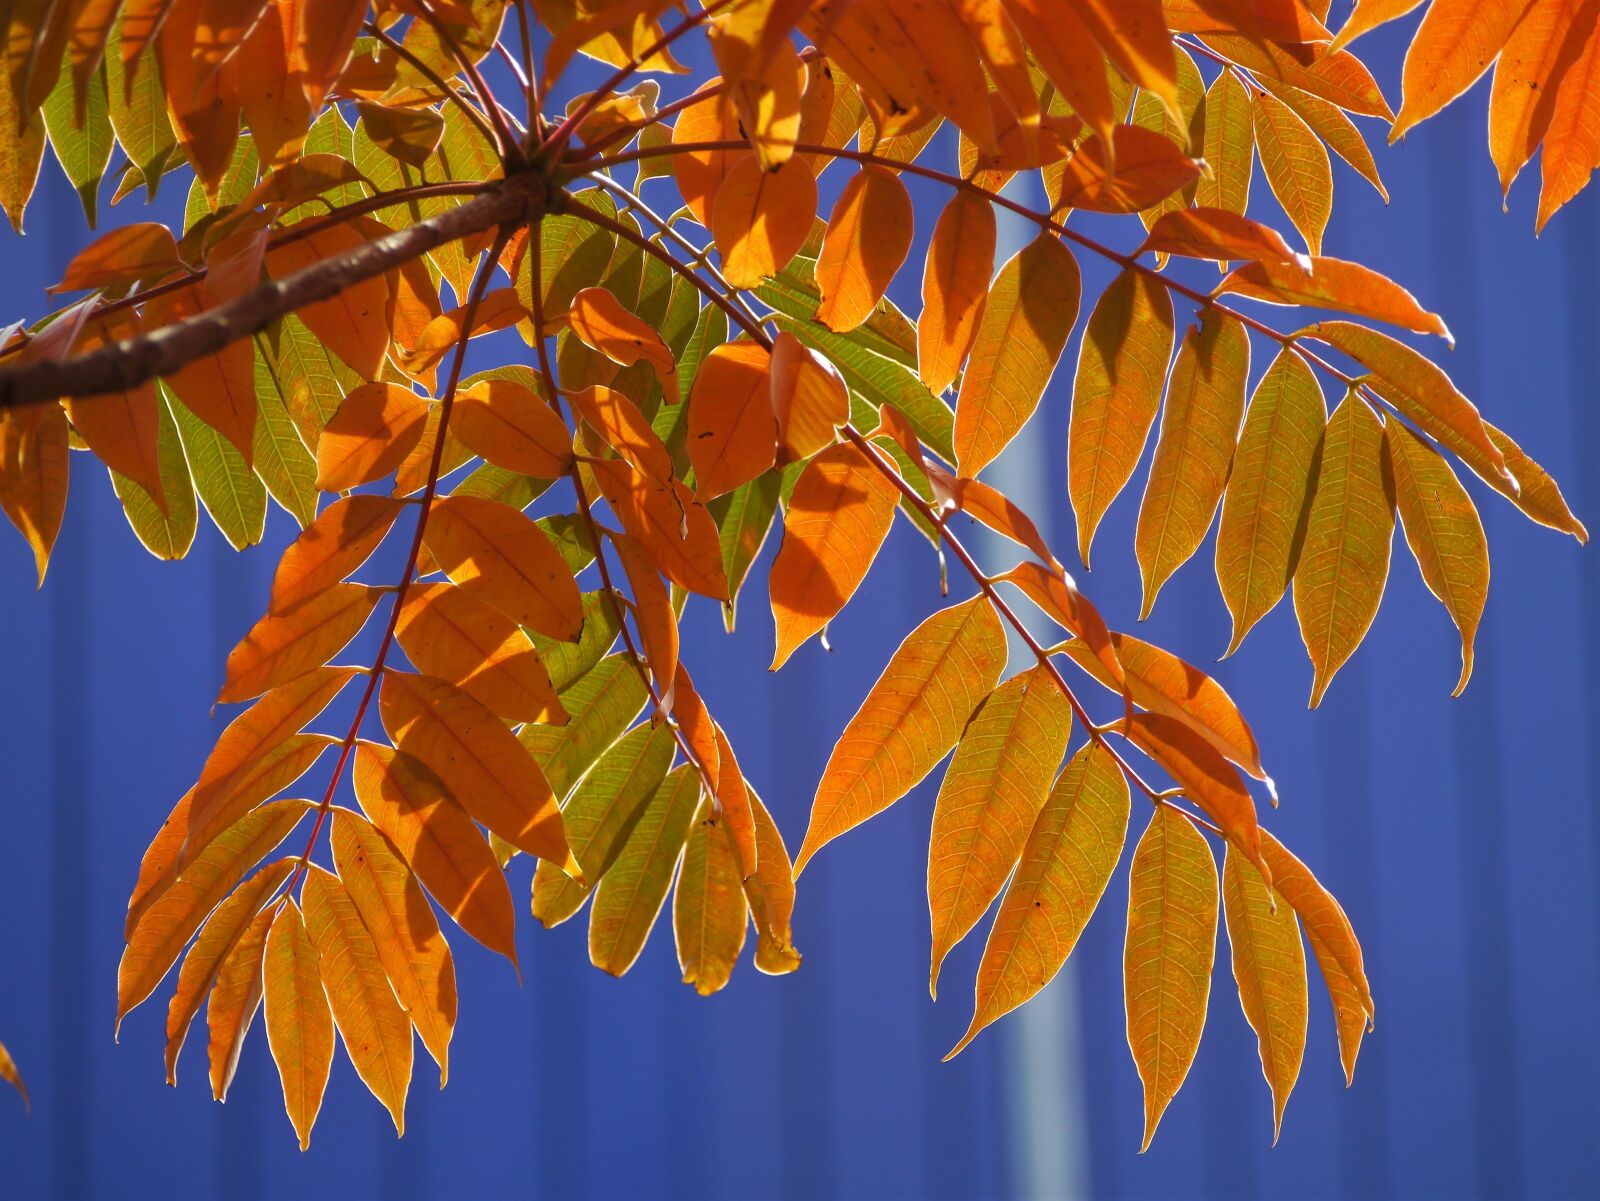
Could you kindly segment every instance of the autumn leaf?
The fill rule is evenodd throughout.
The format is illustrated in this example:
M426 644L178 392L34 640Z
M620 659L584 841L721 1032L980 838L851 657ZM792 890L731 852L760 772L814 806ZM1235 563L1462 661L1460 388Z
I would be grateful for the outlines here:
M300 910L291 899L278 911L267 936L263 964L265 1022L269 1045L280 1075L287 1112L299 1138L301 1150L309 1149L311 1131L319 1113L331 1066L334 1044L333 1021L319 966L318 953L308 933Z
M1124 964L1128 1040L1144 1089L1145 1120L1141 1150L1147 1149L1166 1108L1183 1083L1197 1051L1206 1013L1217 929L1219 894L1215 865L1204 839L1184 817L1169 807L1158 805L1136 848L1130 873L1130 894Z
M1006 654L999 620L983 597L936 612L907 636L844 731L829 760L813 803L811 820L795 864L796 876L821 846L886 808L917 784L956 743L970 715L996 683Z

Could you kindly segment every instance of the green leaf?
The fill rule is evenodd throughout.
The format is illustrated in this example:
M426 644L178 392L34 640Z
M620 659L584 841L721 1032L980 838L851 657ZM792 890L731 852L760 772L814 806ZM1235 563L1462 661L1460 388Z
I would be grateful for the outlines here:
M579 641L575 643L562 642L527 630L557 691L563 691L595 666L608 652L618 636L619 628L615 607L607 603L603 592L596 591L583 594L583 626Z
M538 762L557 796L564 799L577 781L606 748L618 739L640 712L649 696L639 669L623 653L608 656L558 695L570 718L565 726L527 723L517 736Z
M239 452L219 434L196 417L162 384L161 389L170 406L199 496L217 527L237 551L261 542L264 530L267 500L266 488L247 466Z
M772 469L727 494L712 501L709 508L718 525L725 573L728 577L730 598L724 606L724 622L729 633L734 631L738 593L764 543L773 524L782 482L782 472Z
M147 45L136 61L134 79L130 89L127 83L127 71L120 59L120 17L118 30L108 45L105 62L109 118L119 142L145 185L148 199L153 201L164 173L182 164L167 108L153 45Z
M267 339L257 333L254 367L258 412L253 444L255 471L274 500L304 528L315 518L319 494L315 484L316 472L315 458L302 439L290 412L276 371L269 357Z
M115 142L110 120L106 78L103 68L91 75L87 89L85 114L81 126L77 123L75 92L71 73L63 71L43 107L42 114L51 144L68 178L77 192L90 228L95 228L97 219L97 195Z

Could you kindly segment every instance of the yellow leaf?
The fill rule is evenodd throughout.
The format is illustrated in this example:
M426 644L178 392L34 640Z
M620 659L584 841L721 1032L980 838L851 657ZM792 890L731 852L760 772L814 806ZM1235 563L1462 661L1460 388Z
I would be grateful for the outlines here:
M936 997L939 971L946 956L980 920L1002 888L1047 797L1048 786L1067 746L1072 709L1046 668L1037 665L1003 683L981 705L966 726L940 788L933 815L928 862L928 894L932 926L931 995Z
M1198 206L1242 215L1247 211L1255 149L1251 93L1232 71L1220 71L1205 94L1202 155L1211 170L1196 183L1195 201Z
M352 640L369 618L384 590L357 584L337 584L286 609L274 610L261 619L229 654L224 682L217 703L235 703L250 699L324 664Z
M1398 421L1388 421L1385 428L1385 453L1394 486L1397 508L1408 543L1429 589L1444 605L1461 634L1463 667L1453 694L1459 696L1470 678L1473 661L1473 640L1486 602L1490 571L1487 540L1475 506L1444 458Z
M719 187L710 214L710 231L722 257L722 273L734 288L750 288L782 270L800 249L811 229L817 210L817 187L808 165L792 159L773 171L764 171L754 156L734 163Z
M1232 616L1233 629L1226 655L1232 654L1255 623L1275 606L1288 588L1296 567L1313 490L1313 471L1327 420L1320 386L1300 353L1288 346L1281 350L1254 392L1233 461L1232 472L1223 501L1216 542L1215 568L1222 596Z
M935 394L944 392L957 377L977 334L991 281L997 233L993 209L987 198L959 189L947 204L937 221L927 255L922 286L923 309L917 320L918 375Z
M966 1033L944 1059L953 1058L986 1026L1020 1006L1043 988L1067 960L1097 906L1121 855L1129 817L1130 797L1127 782L1107 749L1090 741L1067 763L1027 834L1016 871L1002 899L983 952L975 987L974 1015Z
M1069 494L1077 520L1080 559L1088 566L1090 548L1101 518L1133 474L1156 414L1172 351L1173 317L1171 298L1162 282L1131 268L1121 273L1101 296L1092 313L1081 346L1070 416L1068 454Z
M379 695L382 721L398 749L418 759L433 771L473 818L525 853L549 860L572 876L579 873L563 832L559 808L549 784L535 761L500 719L467 694L434 677L386 671Z
M362 1080L390 1112L398 1134L403 1135L405 1100L411 1076L413 1053L411 1023L386 975L374 938L340 879L314 864L308 870L302 894L305 921L317 950L327 999L345 1049Z
M328 589L359 568L382 541L405 506L402 500L374 495L358 495L341 498L326 508L286 549L274 574L269 611L282 612Z
M1245 1017L1256 1034L1263 1071L1274 1098L1274 1144L1280 1132L1283 1112L1300 1070L1306 1036L1308 1004L1305 958L1297 920L1291 906L1277 904L1276 894L1264 881L1259 872L1230 847L1225 855L1223 879L1224 908L1235 980Z
M988 601L981 596L932 614L907 636L843 732L828 761L813 804L810 823L795 864L796 876L821 846L891 805L918 783L958 741L971 714L995 686L1006 659L1006 643L999 619Z
M592 909L588 940L591 963L614 976L624 975L640 954L663 904L685 844L701 794L701 780L690 766L684 765L669 773L645 806L611 866L598 885Z
M582 599L572 572L548 536L533 520L511 506L469 495L437 498L430 511L424 534L425 545L441 569L468 595L492 605L517 622L551 638L575 642L582 628Z
M1309 705L1316 708L1335 673L1359 645L1377 612L1389 570L1394 517L1389 484L1383 477L1383 426L1364 401L1351 393L1328 420L1302 551L1294 575L1294 605L1302 636L1316 672Z
M836 616L864 580L891 527L899 494L854 445L840 444L818 454L802 471L789 501L784 520L784 538L770 573L769 582L777 639L771 670L779 669L797 648Z
M1508 473L1520 486L1514 490L1499 476L1488 476L1487 483L1509 498L1531 519L1548 527L1572 534L1581 543L1587 543L1588 535L1585 527L1569 509L1557 483L1538 463L1531 459L1511 437L1488 422L1484 422L1485 431L1504 457Z
M1200 330L1187 330L1170 377L1158 438L1138 516L1134 543L1143 585L1140 620L1147 618L1164 583L1195 553L1209 529L1226 484L1243 413L1250 358L1249 337L1240 322L1209 309Z
M1333 181L1326 149L1303 119L1280 100L1270 95L1257 95L1254 106L1254 134L1263 169L1270 188L1313 255L1320 254L1323 233L1331 213Z
M676 949L684 983L693 986L701 996L711 995L726 985L744 944L748 922L748 908L741 882L741 869L726 822L719 814L714 799L704 798L689 830L673 897L673 923Z
M758 938L754 964L764 974L781 975L798 969L802 957L794 946L790 924L795 896L792 867L781 833L760 798L751 789L749 793L758 851L757 872L744 880L744 889Z
M391 748L363 741L357 744L353 777L356 795L364 813L392 843L430 894L467 934L516 965L514 905L506 881L485 838L442 781L419 760Z
M533 643L515 621L448 582L412 582L398 616L396 636L407 656L419 670L457 687L501 717L514 721L564 724L568 718Z
M1002 267L988 292L971 349L971 356L957 400L954 439L959 474L975 478L1016 436L1034 412L1061 355L1077 315L1081 287L1078 268L1073 255L1051 231L1044 231Z
M292 900L285 900L268 933L263 963L265 1021L270 1049L280 1075L287 1113L297 1132L302 1152L309 1148L311 1131L320 1109L332 1061L334 1045L333 1022L319 966L317 950L308 934L300 910Z
M696 499L703 502L732 490L762 474L774 464L778 427L771 400L768 350L757 342L742 339L714 347L701 363L688 399L686 446L696 479Z
M1160 804L1136 849L1130 870L1128 924L1124 955L1124 977L1128 1040L1144 1089L1145 1124L1141 1150L1147 1149L1165 1109L1183 1083L1197 1051L1206 1016L1218 921L1219 891L1215 865L1204 837L1179 812Z
M429 405L427 400L405 386L381 381L360 385L348 393L323 430L317 445L317 487L323 491L344 491L380 478L397 469L422 438Z
M836 332L850 331L870 317L905 259L911 245L914 217L910 195L896 173L878 165L865 166L847 182L831 213L814 271L821 298L814 318Z

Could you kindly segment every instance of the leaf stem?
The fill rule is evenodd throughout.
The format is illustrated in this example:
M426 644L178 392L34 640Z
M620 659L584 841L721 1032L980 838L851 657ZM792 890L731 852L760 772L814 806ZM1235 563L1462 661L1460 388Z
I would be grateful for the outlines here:
M491 90L469 54L465 51L448 26L434 10L428 0L414 0L418 12L435 33L460 68L473 92L495 129L495 140L498 144L503 162L520 162L522 157L520 142L510 130Z

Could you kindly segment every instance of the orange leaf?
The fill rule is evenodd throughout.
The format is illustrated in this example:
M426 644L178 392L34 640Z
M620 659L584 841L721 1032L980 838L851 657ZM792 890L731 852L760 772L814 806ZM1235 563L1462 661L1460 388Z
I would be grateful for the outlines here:
M914 216L910 195L896 173L878 165L867 165L849 179L832 210L814 271L821 298L814 318L837 333L856 328L872 314L904 260L911 244Z
M386 476L396 470L422 439L429 405L427 400L403 385L385 382L362 384L348 393L324 429L317 444L317 487L323 491L344 491Z
M718 601L728 600L728 587L717 526L704 506L692 500L687 488L675 479L669 488L634 471L626 462L608 460L587 465L606 500L628 534L641 543L670 582Z
M793 943L790 923L795 895L792 867L780 832L760 798L751 790L749 794L758 851L756 873L745 880L744 889L758 937L758 944L754 960L756 968L765 974L780 975L794 971L800 966L801 958Z
M663 388L669 403L678 403L679 388L673 355L656 331L643 321L626 310L612 293L605 288L589 287L576 292L569 313L569 322L573 333L585 344L619 365L628 366L640 361L647 363Z
M486 839L442 781L418 759L388 747L364 741L357 744L353 774L355 793L364 813L393 844L429 893L467 934L516 965L514 908L508 885Z
M1113 681L1116 689L1125 691L1124 672L1109 630L1097 609L1079 592L1070 576L1060 569L1024 561L1000 578L1016 586L1042 611L1083 642L1102 666L1105 679Z
M303 77L304 90L313 112L320 108L324 97L342 72L350 55L367 10L366 0L295 0L299 18L290 47L290 63Z
M806 164L791 159L773 172L764 171L754 157L735 162L717 191L710 215L710 231L722 257L722 273L734 288L752 288L783 269L800 249L810 231L817 212L817 190L815 180Z
M189 1028L226 961L238 944L257 927L257 919L295 867L295 859L287 857L265 867L236 889L209 916L182 965L166 1021L166 1060L168 1085L177 1086L176 1065Z
M1119 116L1107 80L1105 58L1073 6L1066 4L1049 4L1042 0L1005 0L1003 8L1017 26L1036 62L1070 106L1104 142L1112 140Z
M297 1132L302 1152L309 1147L311 1131L319 1111L331 1067L334 1045L333 1022L316 952L299 909L291 899L278 912L267 937L263 963L265 1021L269 1045L281 1079L287 1112Z
M1162 282L1131 268L1121 273L1101 296L1092 313L1081 345L1070 417L1068 454L1069 494L1077 520L1080 559L1088 566L1090 548L1101 518L1133 474L1156 414L1172 350L1173 318L1171 298Z
M530 390L507 380L489 379L457 393L452 409L450 431L476 454L497 466L541 479L553 479L565 474L572 463L571 439L564 422L547 403Z
M1292 262L1300 258L1276 230L1224 208L1195 207L1168 211L1156 220L1140 250L1222 261L1233 259L1261 260L1250 265L1259 268L1264 263Z
M1269 875L1260 851L1260 834L1254 802L1235 767L1206 739L1192 729L1190 724L1160 712L1138 712L1125 724L1129 739L1162 767L1184 791L1185 798L1199 807L1221 827L1231 843L1239 848L1264 874Z
M1362 1036L1375 1012L1364 969L1361 949L1349 921L1338 903L1301 861L1263 830L1262 851L1272 871L1275 891L1296 911L1324 978L1333 1005L1337 1033L1347 1082L1351 1082Z
M1564 77L1587 41L1571 34L1583 13L1592 21L1595 6L1593 0L1534 0L1512 31L1496 63L1489 111L1489 149L1499 173L1503 197L1547 133Z
M821 846L893 804L920 781L958 741L971 714L993 688L1006 659L1005 636L992 606L981 596L932 614L906 637L839 739L819 784L808 828L795 864L796 876Z
M861 584L890 530L899 493L854 445L842 444L821 452L804 468L791 495L784 519L784 537L770 574L771 603L777 632L776 650L770 670L777 670L803 643L835 617Z
M464 336L471 338L512 326L529 316L513 288L507 287L490 291L483 296L474 313L471 329L466 328L467 307L463 305L431 319L411 346L397 350L397 364L408 374L419 377L430 373L456 347Z
M207 1005L208 1051L213 1098L218 1101L224 1101L235 1074L245 1038L261 1002L263 987L263 963L266 939L276 913L270 908L261 911L239 937L220 965Z
M671 159L675 182L687 205L700 225L710 230L712 208L717 193L735 163L754 156L751 150L741 148L687 151L673 154ZM672 139L675 145L742 141L737 114L718 93L685 108L674 125ZM702 91L716 87L720 81L713 80L702 86Z
M1142 1149L1147 1149L1165 1109L1182 1085L1197 1051L1206 1014L1217 931L1219 892L1214 862L1204 837L1178 812L1165 805L1157 806L1135 852L1130 872L1128 922L1124 956L1124 975L1128 1041L1144 1088L1145 1124Z
M1283 348L1256 388L1233 459L1232 472L1223 501L1216 542L1215 567L1220 589L1234 622L1227 654L1232 655L1254 624L1275 606L1287 590L1297 564L1313 489L1313 473L1327 418L1321 389L1305 360L1291 347Z
M774 339L769 362L770 400L777 427L777 464L783 465L808 459L836 441L836 427L848 423L850 402L847 386L838 369L826 358L801 342L793 333L783 329Z
M1126 835L1130 804L1128 785L1114 759L1104 747L1092 741L1079 750L1058 777L1027 834L1016 871L1002 899L978 969L973 1018L966 1033L944 1059L952 1059L985 1027L1022 1004L1043 988L1067 960L1092 915L1116 867Z
M1452 695L1460 696L1470 678L1473 662L1473 640L1486 602L1490 571L1488 547L1482 523L1470 498L1443 457L1398 421L1387 422L1384 433L1385 454L1406 539L1430 590L1444 605L1461 634L1463 668Z
M1298 923L1291 906L1276 904L1276 894L1263 880L1260 873L1230 847L1225 855L1223 878L1224 908L1235 980L1245 1017L1255 1032L1264 1075L1274 1098L1274 1143L1280 1131L1283 1112L1300 1070L1306 1036L1308 1005L1305 959Z
M974 478L1012 441L1035 411L1076 320L1081 289L1079 271L1073 255L1051 231L1044 231L1002 267L987 295L972 346L972 353L956 404L954 443L959 474Z
M362 1080L389 1111L399 1134L404 1134L404 1107L412 1070L413 1053L411 1024L385 972L374 938L339 878L315 865L309 866L302 893L305 921L317 948L327 999L345 1049Z
M917 323L918 374L933 393L942 393L954 381L973 344L991 281L996 237L996 222L993 209L987 198L959 189L941 212L928 251L922 287L923 308Z
M158 394L154 382L147 382L123 391L88 397L67 397L61 401L72 426L90 450L108 467L141 486L164 515L168 510L160 475L158 438L160 423ZM87 350L139 333L137 319L123 317L93 325L80 349Z
M1178 720L1251 775L1271 785L1261 765L1259 747L1250 726L1221 685L1201 671L1159 647L1126 634L1113 633L1109 636L1123 671L1126 688L1137 706ZM1110 674L1101 660L1085 642L1074 639L1062 651L1109 689L1120 692L1122 687Z
M1304 262L1251 262L1234 270L1219 285L1213 295L1237 294L1272 303L1310 306L1337 310L1401 326L1414 331L1439 335L1453 345L1454 338L1439 315L1423 310L1410 293L1386 277L1356 263L1325 257L1314 257Z
M663 486L669 486L675 475L671 453L633 400L621 391L606 387L594 386L567 395L575 414L589 425L599 436L631 465Z
M721 818L738 859L740 880L754 876L759 869L759 837L751 792L738 763L728 736L719 723L714 723L718 765L718 784L715 794L721 808Z
M1005 885L1041 808L1068 742L1072 713L1064 695L1043 665L1037 665L1003 683L983 702L964 729L938 793L930 834L927 883L932 926L931 995L936 997L939 972L945 957L978 922Z
M499 719L470 696L433 677L386 671L379 695L383 724L398 748L428 766L476 820L523 852L549 860L571 876L579 873L562 830L558 804L545 777L529 753Z
M12 408L0 413L0 506L32 548L39 583L42 587L51 552L64 516L69 474L69 424L63 410L54 404Z
M198 357L164 379L183 405L224 437L240 453L247 468L252 465L258 404L255 382L255 345L252 339L242 337L213 354ZM147 328L153 329L198 315L210 306L197 287L190 286L160 298L145 307L144 318Z
M217 703L236 703L253 698L326 663L354 638L370 616L384 590L357 584L338 584L287 609L274 610L257 622L228 656L225 679Z
M252 867L284 840L311 806L307 800L273 802L250 813L215 838L198 857L186 865L132 927L118 970L118 1022L153 992L190 939L216 907Z
M680 734L693 752L696 768L707 791L715 796L720 782L720 748L715 724L680 658L672 684L672 715L679 727Z
M696 475L696 499L702 502L728 492L760 475L775 463L777 424L772 405L767 349L753 341L743 339L714 347L701 363L689 396L687 450Z
M141 280L151 280L183 267L172 232L160 222L140 222L112 230L95 239L74 255L64 272L61 281L50 289L52 293L121 286Z
M440 1070L440 1087L447 1082L448 1047L457 1015L457 997L453 959L417 878L390 841L362 816L348 809L335 809L330 839L338 876L372 938L382 967L400 1002Z
M202 769L192 797L186 837L178 862L185 864L259 800L288 785L308 768L326 742L320 735L304 741L295 736L327 706L357 672L353 667L321 667L269 692L225 728ZM274 754L281 748L288 753L281 758Z
M974 518L986 526L1036 554L1044 565L1056 572L1060 567L1031 518L1018 506L998 490L978 480L956 478L936 464L925 461L923 465L940 503Z
M1068 0L1068 5L1076 12L1106 55L1128 80L1140 87L1153 92L1169 103L1175 102L1176 62L1160 0Z
M1138 125L1116 125L1112 141L1114 156L1099 139L1083 142L1063 165L1056 206L1123 214L1147 209L1200 178L1201 164L1163 135Z
M492 605L517 622L551 638L575 642L582 628L582 600L571 569L549 538L531 518L508 505L467 495L437 498L431 509L424 535L425 545L443 571L468 594Z
M677 613L672 607L670 595L654 563L637 541L624 534L612 538L632 593L634 617L640 636L645 660L655 680L657 690L670 706L671 690L677 677L679 648Z
M1347 396L1328 422L1302 550L1294 576L1294 605L1302 636L1315 670L1310 705L1315 709L1334 675L1359 645L1376 614L1389 572L1394 517L1390 482L1383 477L1383 427L1366 403L1353 394Z
M1186 331L1169 382L1158 438L1138 516L1135 544L1143 588L1140 620L1147 618L1165 581L1195 553L1209 529L1226 484L1243 413L1250 358L1249 338L1242 323L1208 309L1202 327Z
M389 343L389 330L386 316L389 305L389 286L383 276L348 285L330 299L311 303L296 311L298 315L323 344L366 381L379 378ZM279 280L365 245L367 240L348 223L332 226L290 242L283 242L266 252L266 263L271 277Z
M419 670L456 686L498 715L511 721L564 724L568 716L530 639L512 619L449 582L412 582L398 616L396 636L407 656Z
M1388 137L1392 143L1466 91L1492 64L1530 3L1524 0L1433 0L1407 51L1403 73L1403 104Z
M359 568L373 552L406 506L402 500L372 495L357 495L339 499L327 507L286 549L274 575L269 611L282 612L328 589Z

